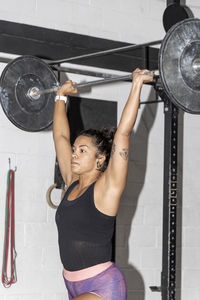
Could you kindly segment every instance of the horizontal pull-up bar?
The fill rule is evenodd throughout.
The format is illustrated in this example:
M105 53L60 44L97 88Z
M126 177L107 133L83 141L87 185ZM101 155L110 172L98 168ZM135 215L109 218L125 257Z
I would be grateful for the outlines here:
M162 40L156 40L158 41L154 41L146 43L141 44L131 45L120 47L112 49L105 50L93 53L80 55L78 56L68 58L57 60L51 61L47 63L50 65L58 64L62 63L69 62L76 60L79 60L87 58L96 57L110 54L114 53L127 51L137 49L142 47L146 47L156 45L161 44Z

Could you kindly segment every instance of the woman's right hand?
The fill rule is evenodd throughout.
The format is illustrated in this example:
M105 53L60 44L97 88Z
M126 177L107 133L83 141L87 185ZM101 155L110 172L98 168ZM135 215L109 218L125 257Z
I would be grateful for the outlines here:
M57 95L61 95L60 96L76 94L78 92L76 87L74 87L76 84L76 82L72 82L72 80L67 80L59 89L57 92Z

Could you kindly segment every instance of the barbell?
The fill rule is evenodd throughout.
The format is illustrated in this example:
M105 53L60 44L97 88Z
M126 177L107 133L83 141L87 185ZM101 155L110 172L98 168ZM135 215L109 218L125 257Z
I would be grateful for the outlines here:
M56 76L51 67L42 60L34 56L25 55L17 58L8 63L2 73L0 80L0 94L1 104L5 113L12 123L21 129L28 131L39 131L47 128L52 124L55 92L60 86ZM161 44L158 57L158 71L149 71L153 74L160 77L161 86L164 92L171 101L178 107L189 113L200 114L200 19L192 18L194 19L186 19L174 25L166 34ZM119 76L77 84L77 89L88 86L130 79L132 78L132 73L124 76Z

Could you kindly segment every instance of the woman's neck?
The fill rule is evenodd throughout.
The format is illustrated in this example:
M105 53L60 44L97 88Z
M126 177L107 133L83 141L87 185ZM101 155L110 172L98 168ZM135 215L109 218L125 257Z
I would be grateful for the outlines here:
M101 175L101 173L97 173L99 174L91 174L90 176L83 174L85 175L80 175L79 178L79 186L81 189L86 187L90 185L94 182L98 180Z

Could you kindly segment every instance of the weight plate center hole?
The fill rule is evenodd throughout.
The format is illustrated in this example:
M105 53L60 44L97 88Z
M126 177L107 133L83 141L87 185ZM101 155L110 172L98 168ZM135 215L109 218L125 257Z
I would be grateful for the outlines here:
M38 87L33 87L29 89L27 93L27 96L30 98L28 99L35 101L33 100L38 100L40 98L40 94L39 91L40 91Z

